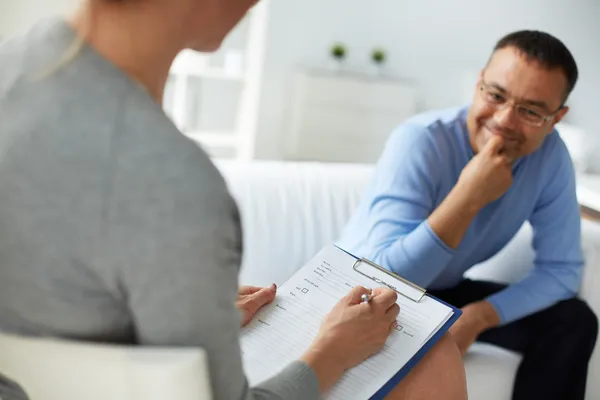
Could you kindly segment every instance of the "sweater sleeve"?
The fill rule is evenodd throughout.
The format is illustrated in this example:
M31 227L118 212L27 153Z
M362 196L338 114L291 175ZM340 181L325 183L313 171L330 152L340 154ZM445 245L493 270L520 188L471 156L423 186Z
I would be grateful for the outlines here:
M225 183L207 157L197 157L198 150L194 147L194 154L180 154L174 159L151 157L150 160L159 159L161 165L145 164L140 160L132 167L133 171L122 170L116 181L110 215L110 249L118 264L123 266L122 283L138 342L145 345L181 346L200 347L207 352L211 382L214 398L242 400L283 399L289 400L316 399L320 397L318 379L310 366L298 361L288 366L276 376L255 387L249 387L242 363L239 339L241 316L235 306L242 247L240 219L236 205L227 191Z
M28 397L24 390L15 382L7 377L0 374L0 400L28 400Z
M568 151L561 140L557 140L555 150L551 157L553 168L547 173L542 193L532 214L530 221L534 231L533 246L535 253L534 267L530 274L522 280L511 285L488 299L498 312L502 323L508 323L546 308L558 302L575 296L580 287L584 262L581 245L581 223L576 191L574 171Z
M369 208L368 233L369 257L384 267L422 286L427 286L441 273L453 256L454 251L439 238L429 225L427 218L435 207L435 195L439 173L437 147L425 128L404 124L394 131L377 165L372 186L373 198Z

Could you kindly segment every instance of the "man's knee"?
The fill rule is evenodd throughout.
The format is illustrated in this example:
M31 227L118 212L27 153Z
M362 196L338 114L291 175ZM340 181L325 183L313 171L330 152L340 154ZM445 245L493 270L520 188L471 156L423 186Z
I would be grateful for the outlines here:
M577 298L566 300L559 304L560 315L561 323L568 324L570 330L578 339L590 344L593 348L597 339L598 333L598 318L594 312L585 301Z
M576 322L581 328L585 332L584 336L589 339L592 349L595 344L597 339L598 333L598 318L594 312L587 303L581 300L577 300L575 304L578 304L577 308L575 312L576 318Z
M561 312L579 327L589 332L593 332L597 333L598 329L598 319L596 315L586 302L578 298L574 298L562 302L562 308Z

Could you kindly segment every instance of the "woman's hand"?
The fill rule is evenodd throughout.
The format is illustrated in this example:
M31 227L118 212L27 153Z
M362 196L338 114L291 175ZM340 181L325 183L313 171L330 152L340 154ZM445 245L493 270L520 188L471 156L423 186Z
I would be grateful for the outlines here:
M336 305L325 318L318 334L312 345L301 359L312 367L319 378L322 391L328 390L346 370L360 363L374 354L381 350L390 334L396 326L396 322L400 309L396 302L397 296L396 292L387 288L377 288L373 290L371 301L367 303L361 302L361 295L371 293L368 289L359 286L355 288Z
M259 310L265 305L270 303L275 297L277 288L275 284L273 284L269 287L265 288L250 286L243 286L238 289L238 297L236 301L236 306L243 314L242 323L242 327L248 324Z

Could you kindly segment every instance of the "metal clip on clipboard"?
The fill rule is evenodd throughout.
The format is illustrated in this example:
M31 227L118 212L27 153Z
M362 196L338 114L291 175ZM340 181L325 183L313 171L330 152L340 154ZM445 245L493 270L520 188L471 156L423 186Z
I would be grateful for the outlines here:
M426 294L426 290L392 272L391 272L367 259L363 258L358 260L353 264L353 269L357 272L379 284L386 286L397 292L399 294L417 303L421 301ZM398 282L398 286L393 285L388 278L394 279L394 283ZM371 268L370 271L367 269Z

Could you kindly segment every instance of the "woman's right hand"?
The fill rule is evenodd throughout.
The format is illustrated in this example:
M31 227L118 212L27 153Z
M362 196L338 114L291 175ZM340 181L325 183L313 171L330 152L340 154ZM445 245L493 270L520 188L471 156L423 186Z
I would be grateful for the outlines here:
M360 363L376 353L383 347L392 330L396 328L396 322L400 309L396 303L397 295L395 291L387 288L377 288L372 291L370 302L362 302L361 295L371 293L368 289L359 286L354 288L348 295L341 299L325 318L321 325L320 330L312 345L303 358L315 371L319 379L322 390L326 390L337 381L344 371Z

